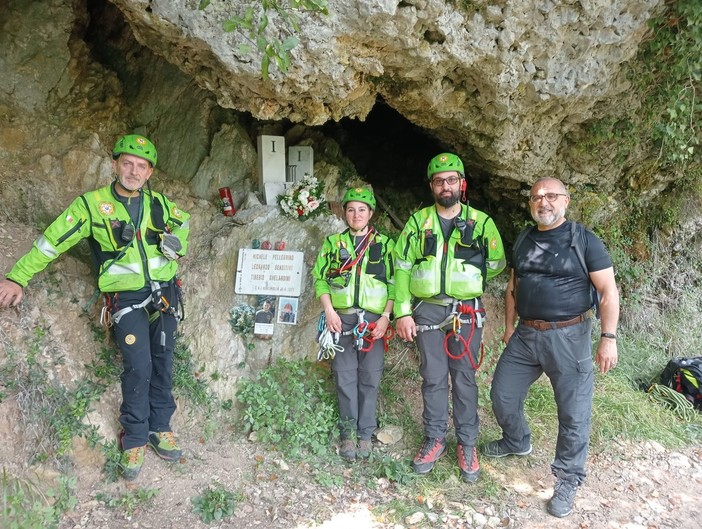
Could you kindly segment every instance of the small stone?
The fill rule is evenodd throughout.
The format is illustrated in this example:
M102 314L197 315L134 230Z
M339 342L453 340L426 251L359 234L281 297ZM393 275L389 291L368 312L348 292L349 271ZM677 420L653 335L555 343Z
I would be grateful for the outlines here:
M390 445L394 444L398 442L402 439L403 434L402 429L396 426L390 425L385 427L378 430L375 435L378 441L385 445Z
M414 525L419 523L424 520L425 516L426 515L422 512L415 512L414 514L410 515L405 518L405 523L408 525Z

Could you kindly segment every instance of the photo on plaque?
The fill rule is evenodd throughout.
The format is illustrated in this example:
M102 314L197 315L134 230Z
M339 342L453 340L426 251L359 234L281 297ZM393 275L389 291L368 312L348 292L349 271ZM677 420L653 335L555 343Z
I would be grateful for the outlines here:
M272 336L273 332L275 316L275 297L260 297L259 300L260 305L257 308L254 317L254 335L258 337L267 337Z
M278 303L278 317L277 322L285 324L297 324L298 302L298 298L280 297Z

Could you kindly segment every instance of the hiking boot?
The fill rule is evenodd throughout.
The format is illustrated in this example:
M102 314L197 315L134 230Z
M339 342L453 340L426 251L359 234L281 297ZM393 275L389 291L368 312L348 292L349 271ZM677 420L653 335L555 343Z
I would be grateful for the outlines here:
M343 439L339 451L339 455L344 459L351 462L356 459L356 444L354 439Z
M120 466L122 470L122 477L126 480L131 481L137 478L144 462L146 447L144 444L144 446L136 447L129 449L123 451L120 460Z
M547 511L552 515L561 518L569 515L573 512L574 501L578 486L578 482L576 478L567 476L561 471L558 472L556 484L554 488L554 493L547 505Z
M467 445L458 444L457 449L457 455L461 476L464 482L471 483L477 481L479 472L479 466L476 447Z
M182 451L176 442L173 432L170 431L166 432L150 432L148 444L151 446L158 456L167 461L177 461L182 455Z
M499 458L511 455L522 456L528 456L532 451L532 445L530 444L528 448L524 450L512 450L505 448L503 439L489 442L482 449L483 454L490 457Z
M446 448L445 439L440 439L425 437L424 441L418 452L414 458L412 464L413 469L416 473L423 474L427 473L432 470L435 464L446 452Z
M372 451L372 442L370 439L366 440L361 439L358 444L358 448L355 455L359 458L365 459L369 458Z

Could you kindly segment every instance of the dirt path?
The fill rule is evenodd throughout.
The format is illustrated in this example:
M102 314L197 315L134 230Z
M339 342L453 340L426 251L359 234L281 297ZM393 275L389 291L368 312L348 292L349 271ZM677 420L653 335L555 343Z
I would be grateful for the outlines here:
M694 448L674 453L655 443L615 445L609 452L591 455L588 482L578 493L575 512L564 520L546 514L545 504L552 493L553 481L549 476L548 455L537 447L528 458L493 460L482 458L482 479L493 480L499 491L490 495L492 499L475 498L471 487L453 478L447 480L441 494L426 498L407 498L402 488L384 478L371 477L371 463L357 463L368 467L346 466L334 457L326 468L300 463L287 463L255 444L242 440L233 440L202 443L184 436L180 438L187 448L182 464L168 464L149 452L143 472L135 482L105 484L96 465L79 469L79 506L63 519L59 529L157 528L212 527L235 529L251 527L353 529L428 527L457 528L480 527L545 528L698 529L702 513L702 449ZM204 524L193 511L191 500L215 483L242 496L234 516L223 521ZM121 508L109 508L95 498L98 492L117 496L141 488L160 490L155 498L146 504L139 504L130 516ZM394 509L399 505L415 506L400 514ZM445 457L439 464L450 466L454 462Z

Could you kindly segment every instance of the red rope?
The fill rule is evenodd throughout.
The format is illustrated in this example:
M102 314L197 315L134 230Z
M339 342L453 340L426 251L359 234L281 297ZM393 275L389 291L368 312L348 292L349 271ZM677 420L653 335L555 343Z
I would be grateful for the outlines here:
M481 366L484 356L484 347L482 341L480 345L480 353L478 362L476 363L470 351L469 346L474 334L476 326L476 314L480 313L484 314L485 310L481 309L476 310L471 306L460 303L457 308L458 314L467 314L471 316L471 328L467 340L460 333L460 319L457 319L458 323L458 332L456 332L456 320L454 320L454 330L447 332L444 341L444 350L448 357L454 360L459 360L467 355L472 366L475 371ZM463 351L458 355L453 355L449 350L449 339L454 336L454 340L462 343Z
M367 352L371 350L376 339L371 336L370 333L376 326L375 322L371 323L368 323L367 326L361 327L359 324L359 330L364 333L362 337L363 341L368 344L359 349L362 352ZM388 343L395 335L395 331L393 327L389 326L382 338L383 340L383 344L384 352L388 352Z

